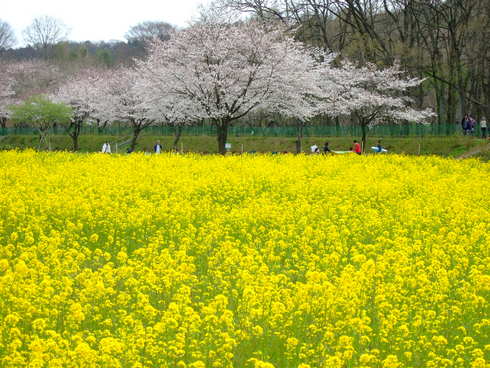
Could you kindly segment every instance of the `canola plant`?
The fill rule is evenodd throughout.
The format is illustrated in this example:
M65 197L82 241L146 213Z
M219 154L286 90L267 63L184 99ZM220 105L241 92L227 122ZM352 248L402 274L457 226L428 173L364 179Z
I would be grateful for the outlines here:
M186 155L119 155L19 152L0 152L0 367L169 367L343 368L490 367L490 165L476 160L457 161L433 157L373 156L335 156L249 155L229 157Z

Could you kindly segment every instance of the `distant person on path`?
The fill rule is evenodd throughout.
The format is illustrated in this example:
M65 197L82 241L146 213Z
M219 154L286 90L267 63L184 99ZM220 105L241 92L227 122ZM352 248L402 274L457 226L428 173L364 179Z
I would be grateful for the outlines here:
M313 154L319 153L319 149L317 145L315 144L314 144L309 148L311 149L311 153L315 153Z
M162 144L161 146L159 139L154 146L153 149L154 149L154 153L159 154L161 153L163 149Z
M362 151L361 149L361 145L356 141L358 140L354 140L353 142L354 144L352 148L352 151L359 155L361 155Z
M474 118L470 116L469 119L469 126L468 126L470 134L473 135L475 130L476 124L476 122Z
M383 148L381 144L381 140L378 140L378 142L376 146L377 150L377 151L375 152L380 153L383 151Z
M332 152L329 147L329 142L325 142L323 149L323 153L325 154L330 153Z
M105 141L102 147L102 153L106 153L110 154L111 152L111 148L110 143L106 141L106 143Z
M487 137L487 124L485 116L484 118L483 116L480 122L480 126L481 130L482 138L486 139Z
M467 115L466 113L461 122L462 129L463 131L463 135L467 135L469 130L470 122L468 113Z

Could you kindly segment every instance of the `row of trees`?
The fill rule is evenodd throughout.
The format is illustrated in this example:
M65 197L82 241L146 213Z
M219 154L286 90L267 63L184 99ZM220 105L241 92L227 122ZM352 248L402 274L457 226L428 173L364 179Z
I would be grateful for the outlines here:
M404 71L427 81L410 92L418 108L429 105L435 107L438 123L457 123L465 113L470 113L477 119L490 115L490 45L487 41L490 37L490 2L486 0L294 0L216 0L203 13L202 18L208 20L227 16L231 19L250 17L271 24L278 21L294 33L295 39L325 50L332 50L360 65L372 63L382 67L390 67L397 60ZM78 63L84 66L117 66L123 60L130 60L130 56L145 57L144 45L147 40L155 36L166 40L174 29L165 22L146 22L131 28L126 36L128 43L95 45L89 43L79 44L60 42L50 48L52 57L70 64ZM13 46L13 33L8 24L0 21L0 50ZM20 55L42 55L42 51L32 48L20 50L11 50L2 54L12 57Z
M33 19L32 23L23 30L24 43L37 48L46 48L54 45L61 41L65 41L69 34L69 29L63 22L56 18L48 16L43 16ZM168 23L160 21L146 21L131 27L124 37L130 42L136 42L147 41L156 38L163 40L169 39L172 32L176 30L176 27ZM17 42L13 28L7 22L0 19L0 50L5 50L13 48Z
M363 139L365 143L368 126L389 121L405 121L424 122L432 116L431 112L414 109L415 102L407 96L409 91L420 86L423 79L406 77L397 65L383 69L369 63L359 66L325 50L309 47L294 38L285 27L257 21L248 21L234 24L208 21L174 33L170 39L154 39L149 46L147 58L134 61L134 66L108 70L85 70L65 81L58 90L49 96L54 101L72 106L72 116L66 127L74 142L74 149L78 148L78 137L82 123L107 124L116 121L124 121L134 129L130 147L134 149L141 132L150 125L163 122L170 124L191 124L206 119L217 127L218 152L224 153L229 128L234 122L250 113L258 111L294 118L298 123L298 142L302 137L302 128L312 118L320 115L332 117L346 115L353 116L363 129ZM5 91L12 90L12 79L4 78ZM18 118L18 108L14 108L13 120ZM26 101L31 105L37 101Z
M121 54L120 61L128 57L141 57L145 55L145 43L154 38L165 40L169 38L171 33L177 29L174 25L161 21L146 21L131 27L125 35L127 42L118 41L100 42L96 43L88 41L79 43L67 40L69 29L61 20L48 16L43 16L34 19L30 25L23 30L23 40L26 46L22 48L14 49L17 42L13 28L7 22L0 20L0 58L7 59L23 60L34 57L59 61L88 61L87 56L92 54L109 66L116 63L117 54Z

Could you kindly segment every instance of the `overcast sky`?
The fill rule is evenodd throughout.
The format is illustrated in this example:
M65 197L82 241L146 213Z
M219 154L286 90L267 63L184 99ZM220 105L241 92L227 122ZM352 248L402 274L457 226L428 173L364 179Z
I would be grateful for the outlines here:
M198 6L202 3L206 4L208 0L0 0L2 2L0 14L0 19L10 24L15 29L17 40L17 47L23 45L22 30L30 24L35 17L47 15L57 18L64 22L70 29L69 40L84 41L89 40L94 41L123 40L125 34L130 27L144 21L164 21L180 27L186 26L188 21L198 14Z

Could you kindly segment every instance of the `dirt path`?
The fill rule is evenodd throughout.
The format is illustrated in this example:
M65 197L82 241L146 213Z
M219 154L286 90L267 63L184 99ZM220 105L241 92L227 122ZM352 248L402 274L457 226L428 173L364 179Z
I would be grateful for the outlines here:
M468 151L457 157L457 159L463 159L471 157L479 154L483 152L487 152L490 151L490 141L488 141L488 142L478 146L474 147Z

